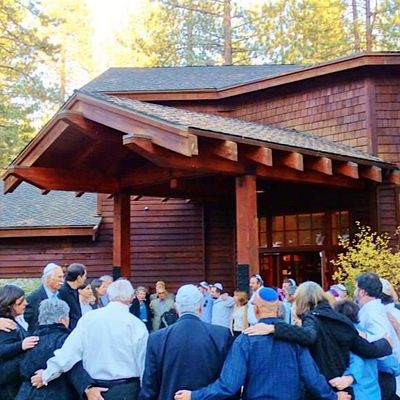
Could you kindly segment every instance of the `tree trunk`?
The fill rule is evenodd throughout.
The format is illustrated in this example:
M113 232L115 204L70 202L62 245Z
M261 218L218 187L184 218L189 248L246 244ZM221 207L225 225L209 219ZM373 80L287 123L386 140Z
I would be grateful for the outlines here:
M223 19L224 39L224 65L232 65L232 37L231 14L231 0L224 0L224 15Z
M60 60L60 98L63 103L66 99L66 54L65 45L63 44L61 49Z
M366 51L372 51L372 33L371 14L371 9L370 0L365 0L365 4L366 14L365 12L366 20Z
M360 38L358 26L358 17L357 0L352 0L352 15L354 43L354 51L359 52L360 50Z
M194 63L193 42L193 11L189 10L188 18L187 23L187 45L186 60L186 64L189 65L193 65Z

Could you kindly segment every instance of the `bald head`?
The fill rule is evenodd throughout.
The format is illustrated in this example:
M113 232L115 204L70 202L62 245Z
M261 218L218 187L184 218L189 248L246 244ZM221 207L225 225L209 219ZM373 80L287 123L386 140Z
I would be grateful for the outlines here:
M257 319L266 318L277 317L278 313L279 305L279 301L277 292L273 289L268 287L261 287L257 292L255 297L253 301L255 309L255 312Z

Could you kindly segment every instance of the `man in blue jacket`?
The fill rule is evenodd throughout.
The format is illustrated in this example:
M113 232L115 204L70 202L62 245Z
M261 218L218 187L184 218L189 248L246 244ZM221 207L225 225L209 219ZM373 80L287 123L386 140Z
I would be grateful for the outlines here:
M166 328L153 333L149 336L147 348L144 375L142 381L142 388L138 400L172 400L176 391L182 388L193 390L203 387L217 379L221 371L225 359L232 342L232 337L229 329L205 323L199 319L204 299L197 287L193 285L185 285L178 290L176 298L176 308L180 317L176 323Z
M320 373L316 364L310 355L309 350L299 345L274 339L273 335L259 336L249 336L242 334L235 341L223 367L220 378L215 382L202 389L191 392L187 390L181 390L176 393L175 400L220 400L228 398L243 387L242 400L268 399L273 400L302 400L304 386L317 398L321 400L333 400L338 399L346 400L352 398L346 393L335 393ZM278 294L272 288L262 287L258 291L254 299L255 314L260 322L271 324L276 323L279 305Z

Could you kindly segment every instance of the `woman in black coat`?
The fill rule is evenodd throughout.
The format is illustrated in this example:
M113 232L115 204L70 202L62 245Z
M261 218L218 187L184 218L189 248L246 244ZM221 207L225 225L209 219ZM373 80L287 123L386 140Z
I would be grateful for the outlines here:
M5 285L0 291L0 317L12 319L16 324L16 329L9 332L0 331L0 400L14 400L21 383L19 370L23 354L27 350L35 347L38 342L38 336L32 336L28 337L27 333L23 327L15 320L18 316L23 315L27 303L25 299L24 291L16 285Z
M142 320L145 324L149 332L151 331L152 323L152 312L149 305L149 301L146 288L140 285L136 290L136 298L132 302L130 309L130 312L138 318Z
M23 382L15 400L77 400L81 399L86 388L90 385L92 381L90 377L83 368L81 363L76 364L68 373L64 374L48 383L48 385L38 389L33 387L30 380L37 370L45 369L47 360L53 356L55 350L61 348L70 332L68 328L69 320L69 306L63 300L51 300L47 299L42 301L39 307L39 326L35 332L40 338L38 345L27 353L24 358L20 368L21 375Z
M350 351L364 358L378 358L391 354L392 348L385 338L371 343L361 337L349 319L342 314L335 312L330 305L325 294L320 286L314 282L305 282L298 287L295 296L296 313L302 321L301 327L279 322L274 325L259 324L246 330L250 334L273 334L276 339L294 342L308 347L322 374L326 377L327 381L343 374L349 364L350 356ZM308 394L305 399L313 399ZM347 390L351 393L351 388Z

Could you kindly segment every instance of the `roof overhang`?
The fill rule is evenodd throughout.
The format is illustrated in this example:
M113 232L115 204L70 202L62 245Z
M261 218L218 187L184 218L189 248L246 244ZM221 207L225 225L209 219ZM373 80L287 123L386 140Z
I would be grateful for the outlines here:
M0 228L0 239L4 238L49 237L54 237L67 236L69 237L78 236L80 237L87 236L91 237L94 242L97 237L99 227L101 223L101 219L98 224L94 226L40 226L8 227Z
M363 53L331 61L313 65L300 69L244 83L218 89L180 90L156 91L109 91L108 94L124 97L129 97L143 101L177 101L200 100L218 100L262 90L315 78L324 77L335 73L375 66L400 66L400 53L392 52L371 52L369 53Z
M61 190L81 192L116 193L120 192L151 196L193 198L219 195L220 189L216 183L215 190L210 186L205 194L203 186L199 185L199 180L219 175L227 176L254 175L263 180L280 181L357 189L365 188L367 182L376 183L384 182L396 184L400 182L399 172L395 165L378 160L349 157L279 144L218 133L218 125L211 131L191 128L172 121L168 122L141 112L136 112L106 101L77 92L21 153L8 169L3 179L5 193L12 192L23 180L45 191L52 190Z

